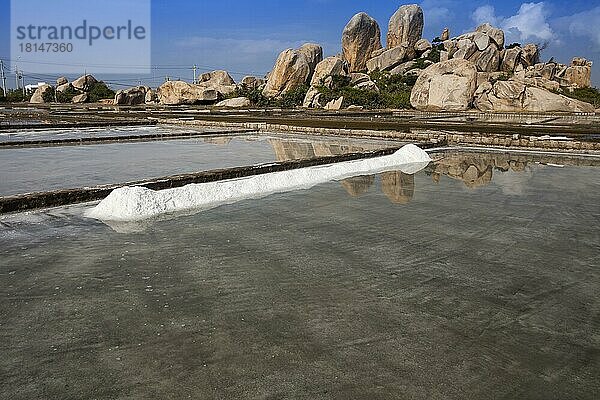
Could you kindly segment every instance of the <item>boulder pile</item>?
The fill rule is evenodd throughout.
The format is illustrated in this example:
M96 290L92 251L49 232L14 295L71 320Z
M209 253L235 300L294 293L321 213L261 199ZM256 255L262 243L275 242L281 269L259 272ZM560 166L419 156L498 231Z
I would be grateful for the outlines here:
M287 49L280 54L273 69L268 76L267 82L263 90L263 95L267 97L277 97L297 87L311 82L314 73L317 66L323 59L323 51L320 45L313 44L306 44L297 49Z
M285 102L288 92L295 103L304 96L303 107L337 110L343 106L345 97L352 110L362 109L360 105L352 106L351 100L369 107L391 104L395 107L405 106L409 91L411 107L425 111L463 111L474 109L486 112L595 112L593 105L566 97L564 93L591 86L592 62L580 57L574 57L568 66L552 59L542 63L540 48L534 44L507 44L504 31L485 22L473 31L453 37L447 27L432 42L422 37L425 15L418 4L400 6L388 21L384 48L381 28L376 20L364 12L359 12L350 19L341 32L341 54L324 58L322 46L310 42L296 49L286 49L279 54L271 71L263 78L246 75L238 85L227 71L218 70L202 74L195 82L167 81L155 91L144 85L118 91L113 99L115 105L135 105L161 103L166 105L205 104L235 108L252 106L249 98L264 96L259 102L270 105L273 100ZM93 76L85 75L72 82L63 77L57 79L55 93L75 93L72 102L86 102L89 98L89 88L97 82ZM41 85L31 98L31 102L45 102L54 88L49 85Z
M38 87L32 95L30 99L30 103L35 104L41 104L55 101L57 95L62 94L71 93L71 102L74 104L86 103L90 100L89 92L96 84L100 83L95 77L87 73L70 83L66 77L59 77L56 81L56 87L45 83L38 86Z

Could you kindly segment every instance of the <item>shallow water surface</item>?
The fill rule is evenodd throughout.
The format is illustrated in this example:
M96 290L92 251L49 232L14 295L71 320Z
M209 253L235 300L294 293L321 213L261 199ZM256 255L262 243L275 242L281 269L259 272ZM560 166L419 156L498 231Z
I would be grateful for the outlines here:
M595 399L600 389L600 269L600 182L597 169L584 159L579 166L540 165L527 156L451 153L415 176L394 172L319 185L311 189L274 195L258 200L249 200L195 214L148 222L135 231L120 233L99 222L82 217L85 205L0 218L0 395L7 399L56 398L71 399L218 398L403 399L488 399L492 398Z
M303 136L244 135L240 136L210 136L192 139L86 145L25 148L0 148L0 196L110 184L116 184L171 175L204 171L214 169L236 167L274 162L334 155L401 146L398 142Z

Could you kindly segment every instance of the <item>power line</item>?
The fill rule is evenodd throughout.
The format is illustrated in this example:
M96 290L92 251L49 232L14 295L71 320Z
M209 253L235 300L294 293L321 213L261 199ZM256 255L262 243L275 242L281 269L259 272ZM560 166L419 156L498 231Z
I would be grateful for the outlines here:
M39 65L49 65L67 67L103 68L116 69L144 69L149 67L146 65L130 65L108 64L70 64L43 62L26 60L18 59L20 60L3 59L5 62L10 63L16 62L21 63ZM152 70L189 70L191 67L182 65L167 65L169 64L162 65L154 65L149 68ZM240 75L263 75L263 73L255 71L251 72L247 71L227 71L233 74ZM195 64L196 68L207 72L220 69L220 68L214 66L200 65Z

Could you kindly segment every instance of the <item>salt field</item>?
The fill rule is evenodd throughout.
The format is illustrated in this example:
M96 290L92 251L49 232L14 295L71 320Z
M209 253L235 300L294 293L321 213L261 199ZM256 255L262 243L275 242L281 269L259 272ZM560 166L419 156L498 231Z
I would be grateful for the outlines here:
M13 195L32 192L74 188L108 184L114 184L177 174L298 159L303 159L402 146L399 142L320 137L256 135L226 135L208 136L199 138L189 139L64 146L0 148L0 196ZM113 129L63 133L72 137L80 137L84 135L113 135L123 132L142 134L149 128L128 130ZM57 133L45 132L27 133L27 137L55 137ZM178 133L180 129L156 128L168 135Z
M600 298L600 231L598 158L456 151L435 153L434 162L413 176L396 170L364 175L198 211L144 222L135 229L121 230L85 216L97 203L0 216L0 397L9 399L54 398L240 398L383 399L596 398L600 390ZM269 141L258 141L266 155L274 156ZM307 147L287 145L289 155Z

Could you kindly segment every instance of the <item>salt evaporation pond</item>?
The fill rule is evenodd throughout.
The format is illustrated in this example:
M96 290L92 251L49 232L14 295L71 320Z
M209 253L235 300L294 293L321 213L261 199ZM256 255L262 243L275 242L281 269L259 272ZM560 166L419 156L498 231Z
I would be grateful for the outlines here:
M0 148L0 196L119 183L186 173L198 172L213 169L252 165L281 161L310 158L402 146L398 142L303 136L275 136L263 135L226 136L221 135L192 139L86 145L78 146L59 146L24 148Z
M414 176L395 171L322 184L307 190L282 193L140 225L139 230L121 234L109 226L83 216L92 204L0 217L0 393L7 399L55 398L68 399L226 398L487 399L496 398L597 399L600 379L600 228L600 185L599 168L537 164L526 155L452 153ZM599 164L588 158L581 165Z

